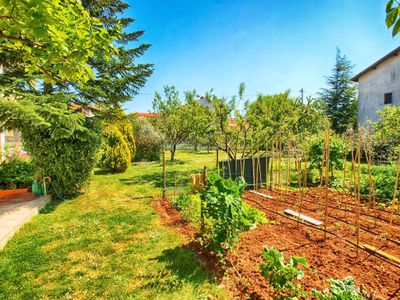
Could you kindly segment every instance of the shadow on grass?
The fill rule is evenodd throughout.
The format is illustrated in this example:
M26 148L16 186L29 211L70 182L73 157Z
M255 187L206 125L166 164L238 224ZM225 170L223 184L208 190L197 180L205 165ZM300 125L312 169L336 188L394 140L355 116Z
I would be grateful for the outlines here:
M138 185L151 183L154 187L159 188L163 188L163 179L162 172L157 172L153 173L145 174L141 175L137 175L133 177L127 178L119 179L120 182L126 185ZM174 186L175 180L176 175L176 184L179 186L188 184L190 178L190 174L199 173L199 170L192 170L183 172L175 171L166 171L166 180L167 186Z
M184 284L188 283L196 286L211 282L213 282L209 275L191 249L186 246L178 246L171 249L167 249L162 252L161 255L153 259L163 264L165 268L163 272L159 273L157 277L149 276L145 276L150 282L142 287L145 289L149 288L161 291L166 292L181 288Z
M54 211L60 204L64 202L63 200L60 200L56 199L58 200L53 200L48 203L42 208L40 209L39 214L48 214Z

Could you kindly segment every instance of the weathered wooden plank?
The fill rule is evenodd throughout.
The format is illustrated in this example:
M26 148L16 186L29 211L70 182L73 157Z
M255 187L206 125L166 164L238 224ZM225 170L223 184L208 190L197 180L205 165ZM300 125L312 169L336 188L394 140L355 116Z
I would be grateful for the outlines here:
M268 199L274 199L272 196L257 192L258 191L251 191L252 193Z
M376 254L392 261L395 262L400 265L400 258L394 256L390 254L380 250L373 246L366 244L362 243L360 246L365 249Z
M290 209L286 209L284 212L284 213L301 219L314 225L318 226L323 224L324 223L320 221L313 218L299 213Z

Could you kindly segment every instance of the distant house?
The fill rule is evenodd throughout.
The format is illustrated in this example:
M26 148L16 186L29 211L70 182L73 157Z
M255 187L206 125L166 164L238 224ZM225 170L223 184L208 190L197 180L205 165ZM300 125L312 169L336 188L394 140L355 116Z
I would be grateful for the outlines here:
M5 158L7 153L12 152L26 157L26 153L22 150L22 144L21 137L19 132L14 130L0 129L0 161L1 161Z
M136 113L139 120L150 119L159 117L159 114L157 113L142 112L138 112Z
M377 121L379 117L377 113L378 111L382 110L385 105L394 105L398 106L400 102L400 47L398 47L352 78L353 81L358 82L358 125L367 125L369 121Z

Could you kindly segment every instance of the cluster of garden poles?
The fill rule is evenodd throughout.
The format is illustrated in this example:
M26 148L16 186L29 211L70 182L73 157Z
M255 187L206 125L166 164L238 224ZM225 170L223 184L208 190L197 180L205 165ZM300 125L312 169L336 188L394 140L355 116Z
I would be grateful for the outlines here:
M294 187L303 194L308 187L309 158L308 151L303 151L299 134L294 135L290 132L285 135L286 139L282 139L282 134L278 134L271 140L267 140L263 146L255 148L250 140L250 149L246 149L246 144L242 150L242 159L235 160L232 167L232 159L227 159L227 177L232 178L245 175L246 153L251 162L251 170L252 186L256 192L262 185L269 190L284 194ZM376 208L376 202L374 188L374 182L372 174L373 154L372 140L370 131L359 128L357 132L349 131L345 137L345 148L343 160L343 173L341 193L341 204L345 207L344 211L348 212L348 204L355 204L355 227L357 239L357 256L360 243L360 219L362 199L361 186L362 162L366 162L368 175L368 199L366 209L374 212ZM329 189L329 182L334 172L331 160L331 129L326 129L321 151L320 178L319 186L325 189L324 202L324 239L327 239L327 227ZM394 216L399 217L400 207L397 195L400 167L400 154L397 163L397 169L393 197L390 207L390 221L389 236L394 224ZM297 182L293 183L291 177L291 171L295 171ZM261 167L261 156L265 156L265 168ZM217 149L217 168L220 173L219 157ZM301 214L303 204L303 200L301 196L299 209ZM349 168L349 157L351 155L351 163ZM350 199L354 199L354 203L350 203ZM395 212L397 202L397 214Z

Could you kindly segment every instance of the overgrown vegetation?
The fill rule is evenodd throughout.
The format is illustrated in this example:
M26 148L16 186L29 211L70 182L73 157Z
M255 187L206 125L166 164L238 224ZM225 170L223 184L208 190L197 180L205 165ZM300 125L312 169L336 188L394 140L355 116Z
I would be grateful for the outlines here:
M264 263L260 265L262 275L267 279L274 289L274 299L290 299L307 298L307 293L302 290L302 286L296 282L302 279L305 273L298 266L307 266L307 260L303 257L291 256L286 264L282 253L274 247L269 248L265 247L262 252Z

